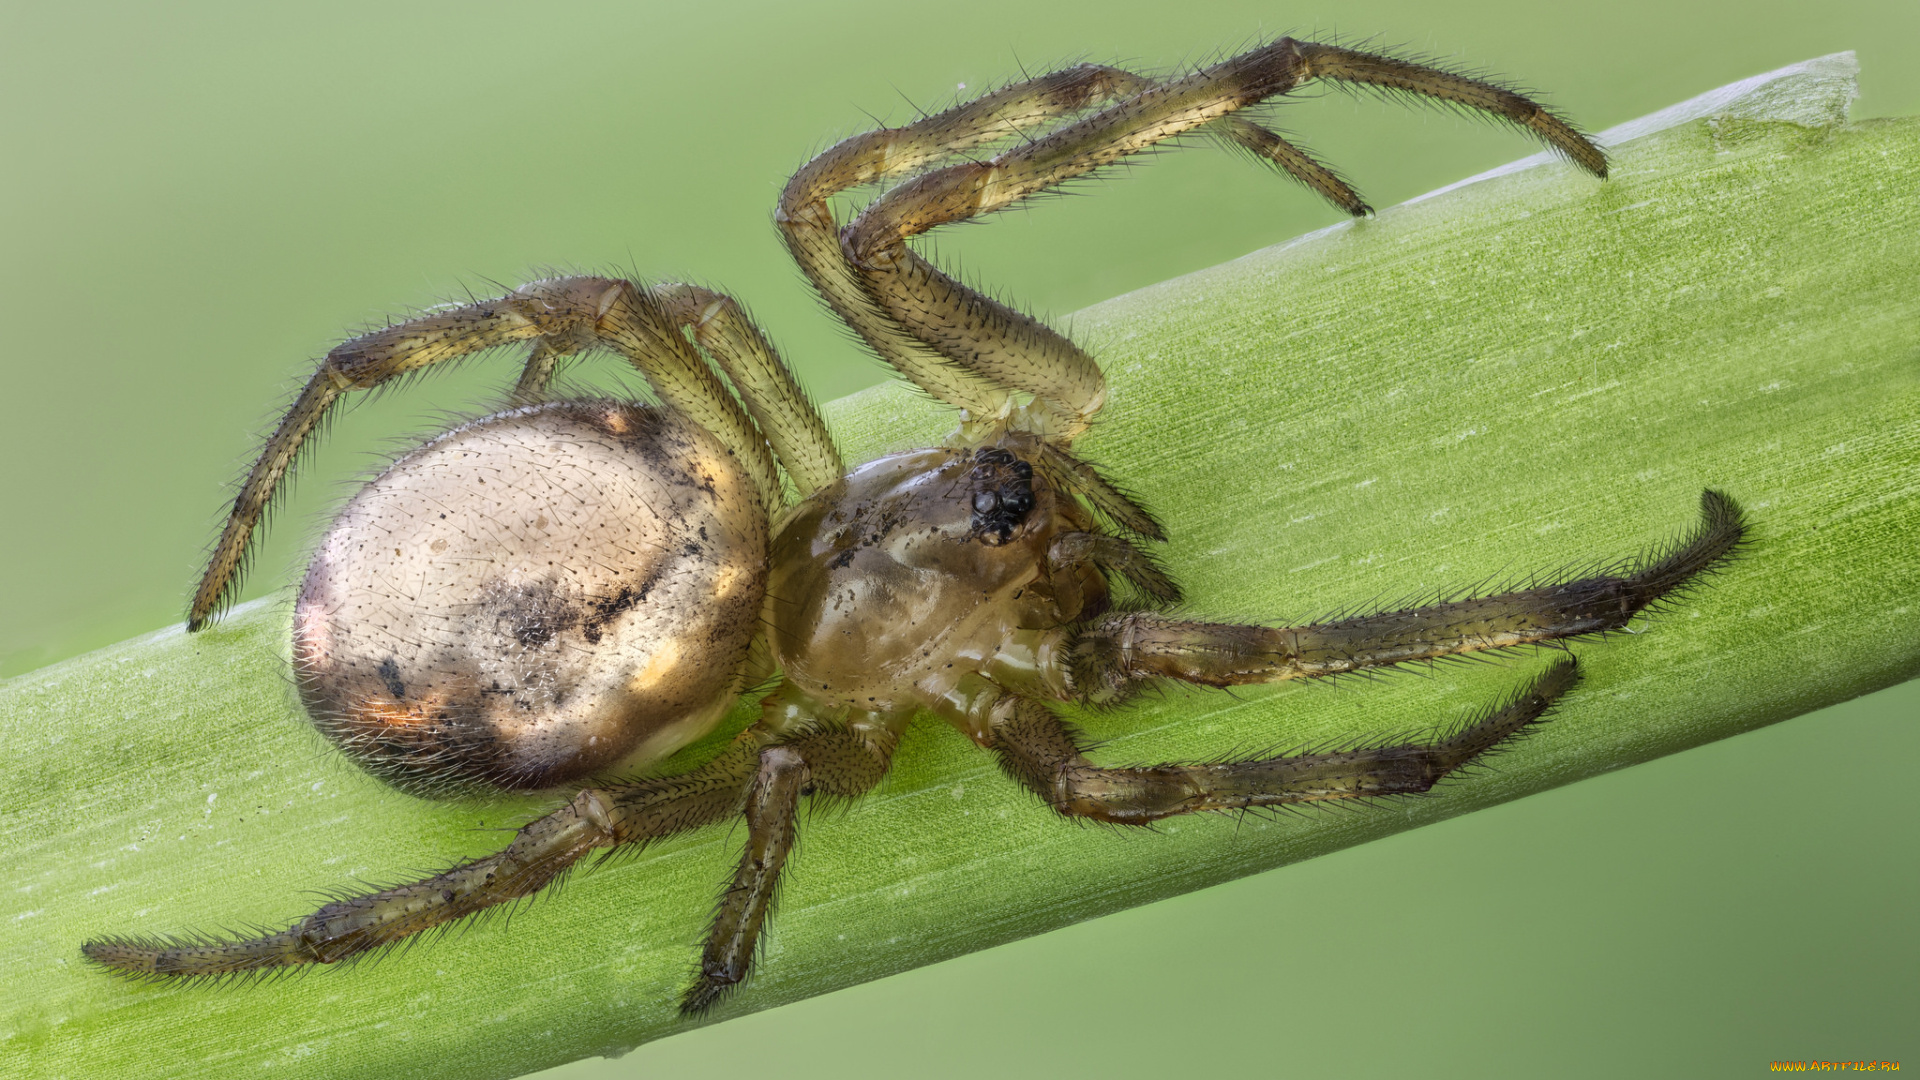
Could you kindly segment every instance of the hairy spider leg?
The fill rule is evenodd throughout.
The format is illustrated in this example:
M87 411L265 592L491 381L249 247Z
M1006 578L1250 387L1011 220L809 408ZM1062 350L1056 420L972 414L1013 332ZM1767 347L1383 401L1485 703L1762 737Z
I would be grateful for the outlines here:
M521 374L509 396L512 405L523 406L543 403L560 359L577 351L577 345L571 340L557 340L551 337L542 337L535 340Z
M686 286L666 286L664 299L630 282L596 277L564 277L531 283L506 296L442 309L345 342L329 352L267 442L242 485L192 602L187 626L197 630L228 600L239 579L253 533L301 448L330 406L348 391L370 389L398 376L494 347L531 340L535 343L514 397L537 398L544 390L557 356L600 346L621 354L643 374L660 400L716 435L741 460L770 513L783 503L778 475L766 438L682 332ZM823 459L837 461L825 431L810 403L798 393L773 403L758 402L769 380L749 376L734 381L742 397L761 414L803 417L791 427L781 427L782 444L805 448L800 462L788 470L796 476L818 477ZM736 307L722 319L725 337L709 334L710 341L745 352L723 358L745 373L755 365L781 366L778 357L756 332L751 342L738 332L745 319Z
M740 393L740 397L804 499L838 481L845 471L843 461L817 409L769 342L735 298L691 284L661 284L651 291L666 313L678 323L691 329L696 343L712 357Z
M1033 445L1036 468L1056 487L1078 495L1124 530L1155 541L1163 541L1167 538L1164 529L1151 513L1100 473L1090 464L1051 442L1036 439Z
M1362 217L1372 214L1373 209L1347 181L1328 165L1317 160L1301 147L1237 114L1233 114L1211 125L1223 132L1227 145L1245 150L1252 156L1282 169L1308 188L1350 215Z
M1034 388L995 379L941 353L893 319L869 297L841 252L840 228L827 200L839 192L917 172L968 150L1012 136L1116 98L1134 95L1154 85L1154 80L1113 67L1086 64L1017 83L902 127L877 129L849 138L814 157L790 179L775 216L791 253L833 311L893 367L929 394L967 412L972 420L989 420L1003 415L1010 405L1010 391ZM1101 395L1102 376L1090 359L1081 364L1073 352L1060 353L1073 368L1050 376L1018 363L1012 372L1039 380L1043 389L1079 397ZM1272 148L1286 142L1249 121L1237 121L1219 131L1222 138L1277 161ZM1035 323L1028 330L1047 347L1059 352L1051 331Z
M1075 732L1037 700L1007 698L992 729L992 746L1005 772L1035 793L1061 815L1119 824L1145 825L1177 814L1240 811L1287 804L1422 793L1441 779L1540 720L1578 678L1575 661L1561 659L1512 698L1453 733L1428 742L1356 747L1339 751L1267 758L1123 768L1099 767L1086 758Z
M1330 46L1285 38L1176 80L1155 84L1079 121L984 160L958 163L921 174L876 198L840 235L840 249L869 299L895 323L949 361L1003 389L1032 393L1050 415L1049 434L1067 443L1083 432L1105 401L1104 380L1094 359L1056 330L945 275L905 244L908 239L942 225L995 211L1268 98L1286 93L1317 77L1439 99L1481 111L1528 129L1598 176L1606 172L1603 152L1545 108L1503 87L1416 64ZM1305 155L1282 140L1252 146L1314 187L1324 186L1331 175L1297 171ZM1333 201L1352 211L1358 201L1336 196Z
M709 763L685 775L583 790L565 806L522 827L506 849L413 883L335 900L280 933L243 941L195 938L123 937L97 939L82 945L85 955L117 972L137 976L213 977L244 974L297 965L338 962L395 944L406 937L450 923L496 905L527 897L555 880L588 852L621 844L635 845L725 820L740 811L743 794L757 768L761 741L749 730Z
M810 726L763 751L743 809L749 832L734 878L718 900L695 979L682 995L681 1010L684 1015L701 1015L747 979L754 962L757 945L775 901L781 875L796 838L796 815L801 794L848 799L867 793L885 776L899 735L896 728ZM777 694L768 705L777 711L786 707Z
M763 751L743 807L748 833L735 875L718 900L694 981L682 994L682 1015L702 1014L748 976L759 938L772 909L782 872L795 844L797 810L808 772L803 756L792 746L776 746Z
M1152 612L1114 613L1076 630L1063 631L1068 683L1079 699L1097 704L1123 699L1148 680L1165 678L1218 687L1326 676L1483 650L1515 647L1622 629L1635 615L1728 558L1742 543L1745 527L1739 505L1719 491L1703 491L1700 524L1679 542L1649 551L1612 573L1556 582L1530 588L1323 623L1284 628L1185 621Z
M866 793L885 775L898 736L895 730L810 725L784 733L762 722L744 732L719 756L688 774L583 790L563 807L522 827L507 848L420 881L328 903L282 932L234 942L211 937L108 937L86 942L81 950L90 959L128 977L240 977L311 964L332 964L392 946L413 935L446 926L490 907L526 898L562 877L579 859L596 850L626 848L744 815L749 835L734 879L718 900L697 977L683 997L683 1013L702 1013L748 977L760 935L772 911L780 873L793 846L799 795L811 793L848 799Z
M1068 669L1064 695L1094 704L1116 702L1151 680L1163 678L1219 687L1330 675L1475 651L1541 643L1623 628L1633 616L1728 558L1743 542L1745 527L1737 503L1712 489L1702 494L1701 521L1689 536L1644 554L1615 573L1590 576L1510 592L1291 628L1191 622L1151 612L1116 613L1060 635ZM1578 680L1572 657L1558 661L1512 698L1451 734L1424 743L1391 743L1300 755L1126 768L1104 768L1089 761L1074 730L1035 698L1007 695L994 705L987 741L1005 771L1063 815L1119 824L1145 825L1172 815L1210 811L1240 811L1287 804L1426 792L1442 778L1515 736L1542 717ZM1088 558L1125 574L1120 557L1064 535L1050 554L1056 563Z
M1605 153L1562 117L1518 92L1498 84L1399 59L1320 43L1295 42L1300 66L1300 82L1317 78L1349 83L1436 100L1479 111L1522 128L1594 176L1605 178L1609 169Z

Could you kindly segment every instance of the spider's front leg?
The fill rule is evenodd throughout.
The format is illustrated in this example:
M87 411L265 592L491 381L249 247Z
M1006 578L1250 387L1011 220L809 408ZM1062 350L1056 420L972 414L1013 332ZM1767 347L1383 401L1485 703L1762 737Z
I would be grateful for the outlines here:
M838 453L813 407L773 349L730 296L686 285L643 287L627 281L585 276L537 280L505 296L447 307L347 341L329 352L278 424L242 484L189 609L189 630L201 628L231 597L237 586L254 533L304 446L342 397L494 347L525 343L531 350L510 400L520 406L542 400L560 357L603 348L620 355L640 371L661 401L715 435L742 461L770 513L783 503L772 445L803 495L834 482L843 470ZM688 327L741 394L738 402L681 331Z
M1624 628L1633 616L1728 558L1742 542L1746 528L1740 507L1725 494L1711 490L1702 493L1700 524L1679 542L1648 552L1608 573L1502 593L1295 627L1196 622L1148 612L1115 613L1072 633L1062 652L1069 657L1067 679L1077 697L1097 704L1121 700L1146 681L1165 678L1218 687L1326 676L1483 650L1536 644Z
M1285 38L1177 79L1161 82L1109 69L1077 68L1016 85L903 128L871 132L827 151L797 173L783 195L778 217L791 251L828 302L881 356L929 393L967 411L974 422L1012 415L1010 392L1034 395L1019 424L1066 444L1087 430L1107 398L1104 377L1092 357L1064 335L944 273L907 241L941 226L995 212L1188 132L1209 131L1286 171L1352 214L1369 212L1357 193L1324 164L1236 112L1320 78L1444 101L1524 128L1596 175L1606 175L1605 153L1550 110L1499 84L1384 56ZM825 200L834 192L923 169L877 198L840 230ZM1105 108L985 158L943 164L963 150L1080 111L1103 99Z

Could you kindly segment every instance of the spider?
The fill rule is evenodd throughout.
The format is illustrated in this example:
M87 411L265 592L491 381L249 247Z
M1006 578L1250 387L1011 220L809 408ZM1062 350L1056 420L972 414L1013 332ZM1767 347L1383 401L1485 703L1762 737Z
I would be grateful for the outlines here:
M1163 680L1222 687L1326 676L1609 632L1732 554L1744 534L1739 506L1709 489L1698 527L1680 541L1589 576L1289 628L1210 622L1172 613L1181 589L1144 546L1166 534L1148 511L1072 449L1107 398L1099 364L1064 335L944 274L906 243L917 234L1003 208L1187 132L1207 133L1266 160L1356 216L1371 210L1337 173L1237 111L1317 78L1436 99L1520 125L1598 178L1607 174L1603 152L1558 116L1509 88L1400 59L1286 38L1168 81L1090 63L1019 82L898 128L879 128L830 147L791 177L775 214L788 249L833 311L903 377L960 413L946 445L888 455L847 471L821 418L769 343L732 297L700 287L577 276L539 280L498 298L442 308L341 344L325 357L247 475L191 605L189 629L205 626L235 591L254 530L303 443L342 396L478 351L521 342L531 348L508 409L453 428L404 455L351 498L320 542L294 604L294 682L315 725L369 771L411 792L582 787L564 806L523 826L504 850L410 884L333 900L284 931L251 938L108 936L82 946L91 960L136 978L224 977L347 960L542 889L591 852L635 848L679 831L745 818L745 850L715 909L681 1012L700 1015L747 979L790 852L802 797L856 798L880 782L908 720L925 711L955 726L1062 817L1142 827L1175 815L1420 793L1539 722L1579 678L1570 654L1459 729L1423 742L1382 742L1311 753L1129 768L1098 766L1050 701L1112 707ZM616 352L644 374L660 403L547 399L557 361L592 349ZM744 688L767 688L758 719L709 762L678 776L645 771L714 728ZM844 226L828 200L853 188L892 184Z

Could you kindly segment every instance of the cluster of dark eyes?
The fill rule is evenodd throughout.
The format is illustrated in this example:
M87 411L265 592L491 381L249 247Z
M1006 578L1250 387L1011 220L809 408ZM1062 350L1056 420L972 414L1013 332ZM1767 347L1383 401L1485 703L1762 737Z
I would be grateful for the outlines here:
M1030 463L1017 459L1010 451L998 448L983 448L975 452L975 465L970 474L973 488L971 530L973 535L989 543L1006 543L1034 506L1032 486L1033 467Z

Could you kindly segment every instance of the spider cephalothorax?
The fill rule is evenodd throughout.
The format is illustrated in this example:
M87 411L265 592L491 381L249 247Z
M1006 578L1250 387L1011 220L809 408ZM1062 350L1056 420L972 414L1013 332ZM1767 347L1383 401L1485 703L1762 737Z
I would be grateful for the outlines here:
M1107 399L1100 366L1064 335L944 275L905 243L914 235L1007 206L1184 132L1206 132L1266 159L1356 215L1368 208L1334 172L1236 111L1317 77L1441 99L1522 125L1595 175L1606 173L1602 152L1548 110L1495 84L1377 55L1285 39L1167 82L1090 64L1019 83L907 125L858 135L813 158L787 184L775 215L790 251L833 310L897 371L962 415L949 445L894 454L847 471L823 422L765 339L730 298L704 289L580 276L539 281L493 300L446 308L342 344L327 356L247 477L190 611L197 629L229 596L254 527L302 443L341 394L495 345L531 346L512 409L454 429L403 457L352 499L319 546L295 606L294 673L314 723L374 772L412 790L482 785L542 789L613 774L522 829L504 850L413 883L333 901L285 931L249 940L106 938L85 945L87 956L118 971L145 976L220 976L351 958L540 889L588 853L744 817L747 841L681 1008L698 1013L747 977L806 795L856 797L878 784L911 717L929 713L955 725L1062 816L1143 825L1171 815L1421 792L1541 717L1578 677L1568 657L1458 731L1431 741L1133 769L1096 766L1049 702L1117 703L1161 679L1219 687L1327 675L1611 631L1734 551L1744 528L1733 501L1707 491L1700 527L1677 544L1591 576L1291 628L1215 623L1167 613L1180 591L1142 546L1165 536L1152 516L1072 451ZM645 374L660 404L543 400L557 358L583 350L612 350ZM646 768L716 727L740 687L770 685L757 721L713 759L684 775L646 776ZM848 188L894 182L844 227L828 201Z

